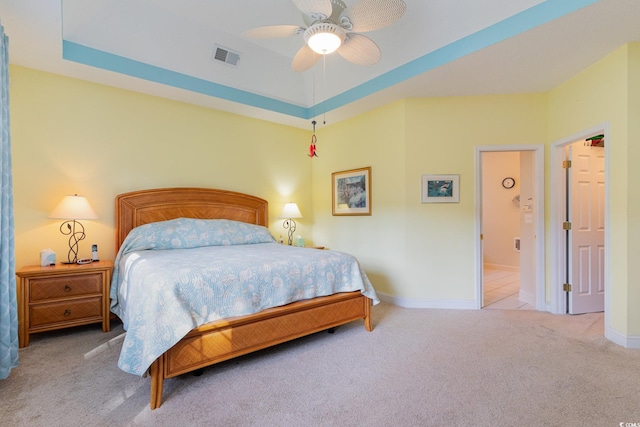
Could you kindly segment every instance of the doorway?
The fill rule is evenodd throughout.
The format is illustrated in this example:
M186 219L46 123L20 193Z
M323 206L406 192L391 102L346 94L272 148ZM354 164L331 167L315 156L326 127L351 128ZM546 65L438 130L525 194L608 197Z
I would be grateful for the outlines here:
M610 264L608 247L609 235L608 220L609 216L608 177L608 124L598 126L552 144L551 162L552 202L551 233L552 242L551 287L551 311L556 314L579 313L605 311L605 328L608 323L609 309ZM592 214L583 214L581 219L579 214L583 207L578 199L582 192L592 192L588 199L597 200L598 204ZM600 189L587 190L586 184L577 182L581 169L586 170L595 168L602 178L587 178L585 182L594 181L595 187ZM603 135L604 147L585 148L588 139L596 135ZM589 237L597 239L586 245L579 234L583 230L593 234L594 229L601 235ZM567 172L565 160L572 160L571 172ZM562 225L571 219L570 231L565 230ZM590 216L596 221L588 224L583 219ZM581 155L574 152L580 147ZM594 162L592 167L586 162ZM571 285L570 291L566 285Z
M566 293L568 314L580 314L604 311L604 171L604 138L598 138L598 143L594 145L594 139L590 138L586 140L576 142L568 146L566 152L568 162L566 167L567 195L567 209L565 239L568 260Z
M478 231L476 238L477 267L476 272L476 307L480 309L485 306L484 296L485 260L484 244L485 230L484 215L492 215L494 222L498 221L498 227L488 232L500 234L499 211L492 212L490 204L492 203L490 192L495 191L509 199L510 207L503 205L502 209L514 210L520 225L517 236L501 236L502 240L514 238L508 250L518 250L519 296L537 310L546 310L544 276L544 145L517 145L515 146L488 146L476 147L476 227ZM485 178L489 164L482 160L484 155L488 156L494 153L515 154L519 162L518 186L513 186L508 172L503 173L499 170L493 170L490 178ZM492 170L500 167L492 164ZM507 254L506 259L513 254Z

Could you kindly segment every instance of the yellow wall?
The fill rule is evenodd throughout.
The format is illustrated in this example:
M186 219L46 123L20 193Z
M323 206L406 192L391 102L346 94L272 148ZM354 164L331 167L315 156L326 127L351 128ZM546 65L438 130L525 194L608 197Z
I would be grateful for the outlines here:
M37 263L39 250L51 246L62 260L66 255L66 240L58 231L59 221L46 218L64 194L77 193L87 196L102 218L86 222L88 237L81 247L81 256L88 256L92 242L99 244L102 258L114 258L113 201L117 194L144 188L175 186L201 186L223 188L257 195L269 199L272 234L285 234L277 217L285 201L297 201L305 217L299 221L299 232L313 243L353 253L361 262L379 292L399 299L423 301L435 306L475 299L475 170L474 147L481 145L548 144L606 122L611 126L609 170L612 286L611 326L625 336L640 336L640 313L634 308L640 297L640 220L640 192L628 182L639 182L640 168L634 167L640 158L640 44L634 43L622 47L547 94L406 99L344 121L318 128L318 158L310 159L306 156L310 132L15 66L11 66L11 101L17 265ZM372 166L372 216L341 217L331 216L331 172ZM460 204L422 204L419 200L422 174L460 174ZM549 153L547 149L546 190L546 221L549 225Z
M46 218L64 195L75 193L86 196L101 218L94 221L84 221L88 238L81 243L79 257L91 256L91 244L97 243L101 258L114 258L114 197L119 194L140 189L182 186L209 187L245 192L267 199L270 203L270 229L275 237L285 234L278 217L284 203L290 200L297 202L305 218L299 221L299 234L311 234L311 191L310 160L306 154L309 133L289 127L51 74L16 66L10 68L11 118L17 267L39 263L39 250L51 247L57 254L58 260L66 259L68 248L66 237L59 232L60 221Z
M383 293L410 296L412 291L410 279L406 275L404 235L406 222L404 205L406 188L404 178L405 156L405 137L404 133L405 111L405 101L400 101L363 115L321 129L318 133L318 144L319 157L313 160L313 208L315 217L313 235L314 241L318 244L354 254L363 266L376 289ZM349 170L368 166L372 167L372 216L332 216L332 187L331 176L333 172Z
M608 222L610 229L611 278L610 295L611 302L610 327L624 335L640 335L640 315L637 311L637 303L640 299L640 288L638 279L640 251L631 249L638 248L640 209L640 195L635 186L629 185L640 178L636 160L640 160L639 144L640 138L638 119L640 112L638 105L640 101L640 44L636 43L621 47L579 74L553 90L549 94L549 139L552 143L603 123L609 124L610 136L605 143L609 146L608 157L610 218Z
M629 238L627 247L629 288L626 303L629 322L627 333L631 335L640 336L640 312L637 307L640 300L640 191L638 191L637 184L640 180L640 169L637 165L640 161L640 43L633 43L628 45L629 63L628 115L629 119L628 142L628 174L625 182L634 184L627 186L628 212L629 223L627 229Z
M313 205L315 213L314 238L318 243L355 254L364 266L380 293L408 299L428 300L436 305L450 301L472 301L475 297L475 243L474 147L478 145L509 144L542 144L546 142L546 95L524 95L407 99L323 129L319 134L320 160L313 164ZM331 217L331 172L355 168L372 165L372 208L374 215L370 217ZM422 174L460 174L460 204L422 204L420 198Z

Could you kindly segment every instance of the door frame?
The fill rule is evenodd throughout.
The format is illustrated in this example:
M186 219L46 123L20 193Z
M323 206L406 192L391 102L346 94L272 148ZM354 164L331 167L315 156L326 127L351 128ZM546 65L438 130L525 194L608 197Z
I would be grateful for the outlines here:
M475 303L477 309L481 309L483 305L483 258L482 231L482 152L532 151L534 155L534 201L535 234L536 274L535 280L536 296L536 310L543 311L547 310L546 301L545 276L545 236L544 223L545 213L544 204L545 200L544 185L544 144L537 144L533 145L503 145L475 146L475 188L476 212L475 216L476 222L476 286Z
M604 282L605 290L604 317L605 334L608 329L611 310L610 309L611 266L610 257L610 227L609 220L610 216L609 183L609 162L610 132L608 123L604 123L551 143L551 163L550 167L551 203L550 233L551 241L551 298L549 311L556 314L566 314L567 310L566 298L562 286L565 280L567 260L564 233L562 226L566 213L566 174L562 164L565 159L565 147L571 144L598 134L604 134L605 143L604 148L605 157L604 164L605 194L604 198L605 232L604 240L605 248L604 262L605 266Z

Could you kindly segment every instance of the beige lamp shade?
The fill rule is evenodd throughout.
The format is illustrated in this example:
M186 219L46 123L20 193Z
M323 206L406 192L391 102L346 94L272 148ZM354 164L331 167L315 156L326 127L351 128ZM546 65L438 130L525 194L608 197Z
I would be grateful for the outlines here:
M76 195L71 195L65 196L62 200L50 214L48 218L57 219L64 219L85 220L98 219L98 216L85 197Z
M282 212L280 216L281 219L285 219L302 218L302 215L296 203L289 202L284 205Z

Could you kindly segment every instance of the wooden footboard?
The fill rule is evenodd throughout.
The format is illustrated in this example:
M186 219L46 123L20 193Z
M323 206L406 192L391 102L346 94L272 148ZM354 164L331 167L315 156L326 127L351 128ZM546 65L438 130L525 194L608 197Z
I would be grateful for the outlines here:
M150 368L151 386L150 406L152 410L162 405L163 379L173 377L245 354L317 332L348 323L355 320L364 319L366 331L372 331L371 310L371 300L358 292L349 292L297 302L285 306L269 309L253 315L231 318L207 324L193 330L178 343L157 359Z

